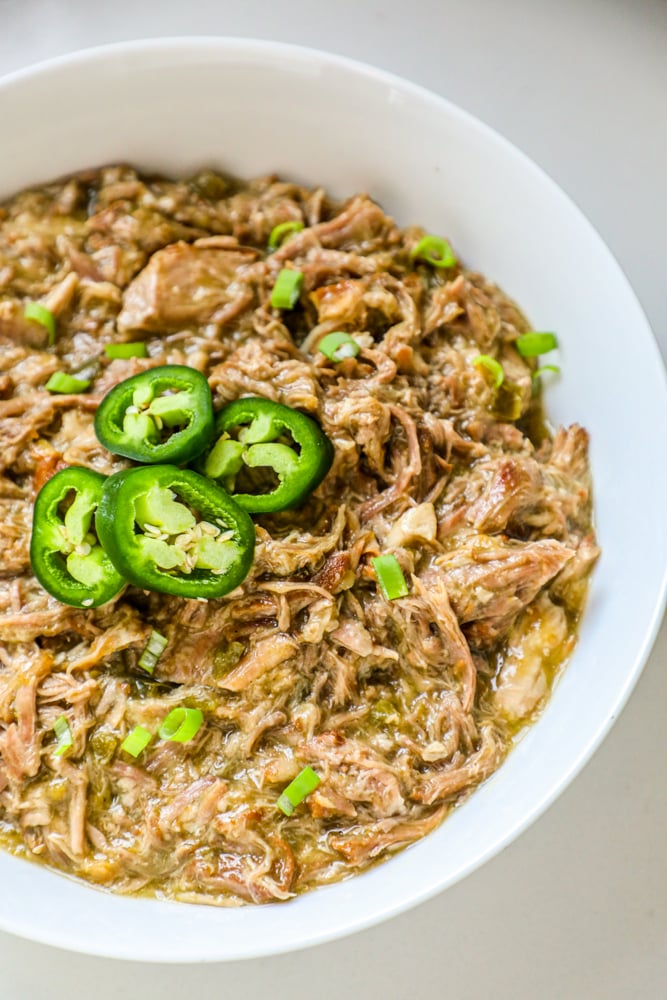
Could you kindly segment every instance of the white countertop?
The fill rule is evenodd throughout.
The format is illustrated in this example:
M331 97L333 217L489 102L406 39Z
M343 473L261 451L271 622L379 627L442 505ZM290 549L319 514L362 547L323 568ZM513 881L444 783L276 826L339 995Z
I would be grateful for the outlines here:
M225 965L160 967L77 956L0 934L0 999L7 1000L72 1000L78 998L145 1000L201 996L325 1000L339 996L391 1000L447 995L452 1000L646 1000L667 996L667 742L662 736L667 708L667 629L664 625L658 643L625 712L591 763L546 815L500 856L441 896L392 921L346 940L275 959ZM662 0L401 0L339 0L326 4L312 0L191 0L176 7L168 0L0 0L0 73L76 48L134 37L186 34L230 34L278 39L329 49L388 68L450 98L506 135L544 167L580 205L610 245L631 280L667 355L667 301L665 277L667 218L667 3Z

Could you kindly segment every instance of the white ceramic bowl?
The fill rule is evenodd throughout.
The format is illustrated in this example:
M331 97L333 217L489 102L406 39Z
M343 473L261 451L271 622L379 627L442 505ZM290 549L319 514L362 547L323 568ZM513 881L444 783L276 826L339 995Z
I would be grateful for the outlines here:
M591 430L597 530L603 547L577 649L542 718L493 777L437 831L393 859L364 875L280 905L228 910L112 896L0 853L0 926L15 933L69 949L129 959L179 961L243 958L295 949L353 932L405 909L452 884L496 853L541 813L584 764L616 718L645 661L661 617L667 560L664 504L667 493L667 395L663 365L644 316L622 272L589 223L548 177L502 138L444 100L388 74L329 55L282 45L240 40L193 38L124 44L65 57L0 80L0 197L84 167L119 161L178 175L210 163L244 176L275 171L307 183L320 183L341 196L368 189L401 223L417 222L449 236L464 259L503 285L539 327L559 331L563 376L547 393L552 421L579 421Z

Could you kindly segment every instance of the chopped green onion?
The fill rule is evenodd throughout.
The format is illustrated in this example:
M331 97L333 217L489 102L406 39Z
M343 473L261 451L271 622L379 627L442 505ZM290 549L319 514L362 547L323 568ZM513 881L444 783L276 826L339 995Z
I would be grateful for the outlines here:
M539 380L540 377L546 372L560 373L560 367L556 365L550 364L539 367L533 374L532 377L534 381Z
M273 308L282 309L290 309L294 307L298 300L303 282L303 272L296 270L283 268L279 273L273 288L270 303Z
M537 332L531 331L518 337L515 343L518 353L523 357L534 357L548 353L558 347L558 342L555 334L548 332Z
M193 708L179 707L172 710L165 718L158 732L161 739L183 743L191 741L199 730L203 722L203 715L201 709Z
M111 359L127 359L133 357L137 357L146 358L148 354L145 343L141 342L115 343L110 343L105 345L105 354Z
M268 242L268 249L275 250L284 243L289 236L304 229L303 221L298 220L282 222L275 226L271 231Z
M502 365L495 359L488 355L479 355L472 360L472 364L476 366L481 366L487 369L494 377L494 387L498 389L503 382L505 375Z
M56 336L56 320L52 312L46 307L38 302L27 302L24 307L24 317L29 320L35 321L45 327L48 332L48 343L51 347L55 342Z
M388 554L371 559L372 563L381 590L386 599L392 600L408 595L408 587L400 565L394 555Z
M297 806L301 804L306 797L320 785L321 779L313 769L308 766L303 769L285 789L278 799L277 804L279 809L287 816L291 816Z
M50 377L44 387L49 391L54 393L69 394L82 392L89 388L90 384L90 379L80 379L63 372L55 372Z
M323 337L318 344L318 350L322 353L329 359L335 362L339 362L347 358L356 357L360 351L360 346L357 341L348 334L343 332L333 332Z
M142 726L138 725L129 733L121 744L121 749L135 758L139 756L148 745L152 739L152 734Z
M413 260L417 259L422 260L438 268L450 268L456 265L457 259L448 241L440 237L430 234L423 237L412 250L410 255Z
M57 747L55 751L55 755L62 755L73 746L73 738L66 716L62 715L55 720L53 727L57 741Z
M153 629L150 636L147 644L137 664L147 672L152 674L161 655L168 643L168 639Z

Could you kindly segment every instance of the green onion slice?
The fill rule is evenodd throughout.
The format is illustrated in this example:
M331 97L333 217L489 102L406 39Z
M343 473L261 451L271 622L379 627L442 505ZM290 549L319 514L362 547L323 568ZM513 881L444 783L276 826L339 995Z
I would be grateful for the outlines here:
M126 359L134 357L139 357L144 358L148 356L147 348L144 342L130 342L126 343L110 343L105 345L105 354L111 359Z
M62 715L55 720L53 727L57 741L57 747L55 750L55 755L62 755L73 746L73 738L66 716Z
M361 348L357 341L348 334L344 332L333 332L323 337L318 344L318 350L329 359L335 362L339 362L347 358L356 357L359 353Z
M161 655L168 643L168 639L153 629L150 636L147 644L138 662L139 666L147 672L152 674Z
M504 380L505 374L502 365L495 359L488 355L479 355L472 360L472 364L479 367L480 366L485 368L493 375L495 388L499 388Z
M121 749L135 758L139 756L152 740L152 734L142 726L138 725L129 733L121 744Z
M24 317L29 320L35 321L45 327L48 332L48 343L51 347L55 342L56 336L56 319L52 312L46 307L38 302L27 302L24 307Z
M423 237L412 250L410 255L412 259L422 260L437 268L451 268L457 264L457 259L448 241L435 235L430 234Z
M303 769L285 789L278 799L277 804L279 809L287 816L291 816L297 806L301 804L306 797L320 785L321 779L313 769L308 766Z
M287 221L279 224L274 227L269 235L268 246L269 250L275 250L285 242L291 235L304 229L304 223L298 219L293 221Z
M50 377L44 387L49 391L53 393L69 394L82 392L89 388L91 383L89 379L80 379L63 372L55 372Z
M163 721L158 732L161 739L176 742L184 743L192 740L199 730L203 722L203 715L201 710L196 708L179 707L172 710Z
M296 270L283 268L279 273L273 288L270 303L273 308L282 309L292 309L298 301L303 281L303 272Z
M408 595L408 587L400 565L394 555L388 554L371 559L372 563L381 590L386 599L392 600Z
M546 365L542 366L535 371L532 376L533 380L538 380L543 374L547 372L560 373L561 370L559 366L551 364Z
M531 331L518 337L515 343L518 353L523 357L535 357L550 352L558 347L558 342L554 333L550 332L541 332Z

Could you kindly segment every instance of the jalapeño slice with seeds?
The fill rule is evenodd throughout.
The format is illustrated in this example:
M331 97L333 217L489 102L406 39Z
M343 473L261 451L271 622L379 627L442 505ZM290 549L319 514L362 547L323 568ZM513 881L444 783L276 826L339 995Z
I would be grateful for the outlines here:
M331 443L315 421L290 407L259 397L249 397L236 400L223 408L218 415L215 428L217 441L198 465L205 475L217 481L234 499L239 506L251 513L268 513L298 507L320 483L331 467L334 453ZM248 470L266 470L277 482L276 487L266 492L250 490Z
M98 528L101 542L118 571L137 587L187 598L215 598L223 596L239 585L247 576L253 561L255 538L254 525L250 518L227 494L211 481L193 471L166 465L139 468L119 473L109 478L104 489L98 515Z
M31 565L35 576L46 590L64 604L84 608L98 607L115 597L125 585L125 580L118 572L104 550L97 535L97 516L106 477L87 468L69 467L58 472L42 487L35 502L30 552Z
M213 434L214 418L211 391L206 379L198 370L182 365L167 365L148 370L126 379L112 389L102 400L95 417L95 432L101 444L113 453L143 463L183 463L194 458L206 449Z

